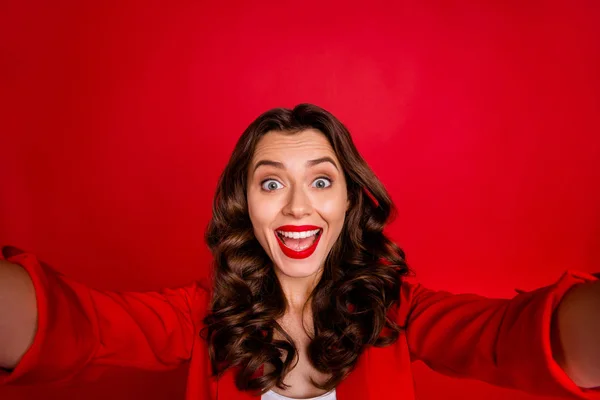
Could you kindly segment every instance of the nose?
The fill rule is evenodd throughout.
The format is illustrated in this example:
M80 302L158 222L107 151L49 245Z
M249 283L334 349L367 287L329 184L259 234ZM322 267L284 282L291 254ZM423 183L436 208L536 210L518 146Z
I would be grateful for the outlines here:
M298 219L311 214L313 209L310 199L308 195L305 191L303 187L299 185L294 185L291 189L288 194L289 198L285 206L282 211L284 215L291 216Z

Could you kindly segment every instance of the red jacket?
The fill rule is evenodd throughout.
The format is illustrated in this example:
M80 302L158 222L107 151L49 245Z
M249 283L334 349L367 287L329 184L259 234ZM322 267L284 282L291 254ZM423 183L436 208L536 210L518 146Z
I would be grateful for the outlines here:
M521 293L510 299L493 299L471 294L455 294L427 289L416 283L407 281L402 285L400 306L391 312L399 324L408 323L408 328L394 345L381 348L368 348L361 356L355 370L336 387L338 400L398 399L407 400L414 399L414 389L411 367L411 361L421 360L433 369L449 376L478 379L500 386L514 388L545 395L564 395L588 399L600 399L600 391L579 389L552 359L549 331L552 313L564 294L574 285L597 279L588 273L568 271L553 285ZM75 377L93 379L104 366L130 366L153 370L167 370L186 362L190 363L186 399L191 400L232 400L258 398L237 390L233 382L233 371L229 371L218 381L210 376L209 359L205 342L199 335L209 298L208 291L196 284L183 288L141 293L97 291L70 280L39 263L34 255L24 253L10 256L8 260L23 266L32 277L36 291L39 316L37 332L33 344L13 371L0 376L0 383L66 382Z

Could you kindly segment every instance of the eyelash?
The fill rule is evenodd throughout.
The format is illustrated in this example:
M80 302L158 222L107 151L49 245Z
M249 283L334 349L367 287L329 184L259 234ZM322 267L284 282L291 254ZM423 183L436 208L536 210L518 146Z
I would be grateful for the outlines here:
M269 181L275 181L281 184L277 179L273 178L268 178L263 180L260 184L261 188L262 191L267 192L272 192L276 190L268 190L263 188L264 184ZM329 186L328 186L322 189L327 189L331 187L334 183L333 179L330 178L326 176L319 176L313 180L313 183L318 180L320 179L324 179L330 182Z

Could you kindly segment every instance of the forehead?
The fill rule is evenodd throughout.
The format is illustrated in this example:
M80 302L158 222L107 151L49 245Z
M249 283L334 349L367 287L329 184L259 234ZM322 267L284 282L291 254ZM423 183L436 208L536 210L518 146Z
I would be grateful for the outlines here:
M264 135L259 141L256 147L253 157L253 163L262 159L276 159L279 161L286 161L294 159L312 159L327 155L332 157L337 162L334 150L323 133L313 129L294 133L271 131Z

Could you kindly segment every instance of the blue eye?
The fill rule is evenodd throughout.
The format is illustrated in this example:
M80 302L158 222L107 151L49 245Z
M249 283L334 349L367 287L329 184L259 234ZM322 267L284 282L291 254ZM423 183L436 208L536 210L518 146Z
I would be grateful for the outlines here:
M330 179L323 177L319 178L317 178L313 183L313 187L320 188L318 189L323 189L328 187L332 185L332 181Z
M272 179L264 180L261 184L262 189L266 191L273 191L282 188L283 186L281 183L276 180Z

